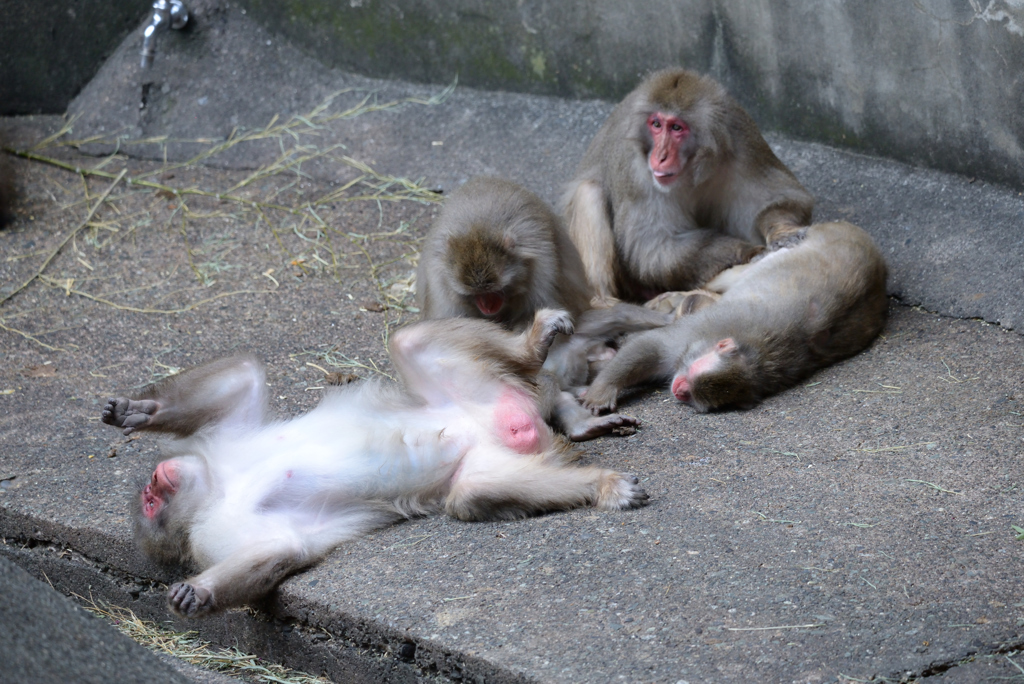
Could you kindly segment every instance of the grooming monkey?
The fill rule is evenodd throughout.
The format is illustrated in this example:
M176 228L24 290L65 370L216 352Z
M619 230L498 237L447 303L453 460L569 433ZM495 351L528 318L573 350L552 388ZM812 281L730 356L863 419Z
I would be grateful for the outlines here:
M700 287L726 268L746 262L768 245L810 223L814 200L765 142L752 118L713 80L679 68L652 73L616 107L591 143L563 200L570 236L577 247L598 303L606 303L618 298L641 301L665 291L684 291Z
M636 384L670 380L673 395L701 412L728 407L749 408L771 394L791 386L818 369L848 357L867 347L883 328L887 313L885 261L867 233L850 223L836 222L813 225L792 236L787 245L766 253L753 262L726 270L705 286L721 298L696 312L679 317L672 325L630 336L616 355L606 363L582 397L584 406L596 412L615 409L619 392Z
M192 563L202 572L170 587L168 601L172 611L190 618L249 602L272 590L285 576L317 562L339 544L397 520L440 510L462 520L510 519L586 505L612 511L642 506L647 498L635 479L610 470L569 465L578 455L540 419L535 380L555 334L572 330L568 314L563 311L540 310L529 329L518 335L481 320L463 319L421 323L399 330L392 338L390 352L403 386L370 381L335 389L313 411L288 421L268 421L265 377L261 366L251 357L224 358L152 386L133 399L109 399L100 419L129 433L138 430L164 431L183 437L171 446L175 456L158 464L135 504L136 537L154 561Z
M589 308L591 295L579 256L560 219L540 198L515 183L495 178L474 178L453 193L426 237L417 272L417 298L424 319L464 317L485 318L517 332L530 325L536 312L544 307L564 309L576 318ZM581 407L573 395L562 391L568 387L561 375L545 372L538 378L541 388L541 410L546 420L574 441L582 441L615 431L631 431L638 423L635 418L614 414L596 417ZM554 346L559 350L567 343L563 337Z
M536 311L545 307L567 310L574 318L589 307L590 293L580 258L560 220L540 198L519 185L502 179L484 177L470 180L451 195L425 240L417 272L417 299L424 318L481 317L493 320L512 330L521 330L530 325Z

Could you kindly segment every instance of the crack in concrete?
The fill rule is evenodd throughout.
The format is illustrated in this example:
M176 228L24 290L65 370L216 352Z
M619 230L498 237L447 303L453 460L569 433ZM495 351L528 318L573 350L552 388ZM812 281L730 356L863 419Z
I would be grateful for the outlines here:
M395 684L422 680L524 684L535 680L497 668L492 664L441 648L422 640L415 640L364 620L347 621L346 616L331 613L328 606L307 605L303 600L294 602L279 594L256 607L224 613L198 621L175 620L175 629L183 628L197 631L202 638L218 646L239 649L298 670L313 671L318 668L339 681ZM131 574L99 559L90 557L63 543L27 535L0 537L0 553L59 591L129 609L145 619L165 622L171 617L164 604L165 585L159 580ZM304 620L291 613L326 615L324 620ZM263 648L252 646L263 642ZM352 672L355 666L363 672ZM284 607L273 606L275 601Z
M904 673L891 675L899 678L895 680L901 683L915 682L923 679L942 675L949 671L976 661L979 657L992 657L1019 652L1024 649L1024 640L1004 644L990 652L968 651L965 656L956 660L949 660L933 664L918 673L912 674Z

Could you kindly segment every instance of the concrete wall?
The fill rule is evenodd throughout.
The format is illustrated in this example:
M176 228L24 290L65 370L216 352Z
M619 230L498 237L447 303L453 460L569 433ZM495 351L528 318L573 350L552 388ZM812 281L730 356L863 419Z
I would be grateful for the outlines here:
M240 0L252 16L325 63L369 75L448 83L457 75L463 85L582 97L618 98L631 89L640 75L660 66L681 65L714 75L724 83L766 129L1023 187L1024 178L1024 0L646 0L642 2L602 0Z
M117 47L127 34L141 22L147 14L151 0L4 0L0 5L0 115L47 113L63 113L69 102L95 74L103 62Z
M610 0L223 0L224 5L240 6L267 29L288 36L296 46L326 64L372 76L449 84L457 75L462 85L568 96L619 99L648 70L679 64L716 76L746 106L765 129L1024 188L1024 0L648 0L641 2ZM0 114L60 112L129 31L147 17L148 0L6 0L0 25Z

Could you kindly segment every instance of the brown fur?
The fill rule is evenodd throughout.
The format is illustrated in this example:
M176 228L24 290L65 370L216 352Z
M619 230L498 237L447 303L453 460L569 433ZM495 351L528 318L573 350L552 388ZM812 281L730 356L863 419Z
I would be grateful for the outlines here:
M502 288L502 276L515 266L514 244L498 239L484 224L477 223L470 226L465 234L452 234L448 240L448 252L452 260L452 271L455 279L465 285L466 289L474 293L486 293L498 291Z
M642 301L660 292L690 290L703 285L725 268L746 262L789 226L810 224L814 199L774 154L747 113L714 80L680 69L669 69L650 75L616 107L592 142L562 202L570 234L579 252L598 301L609 302L619 298ZM681 148L688 159L681 174L668 189L656 187L647 159L653 145L646 120L654 111L678 116L690 126L690 135Z
M431 228L424 243L417 274L417 300L425 319L460 317L490 318L512 330L519 331L528 327L539 308L564 309L575 317L589 306L590 295L579 256L558 216L538 197L521 186L496 178L474 178L454 192ZM505 301L503 308L494 315L486 315L474 304L476 295L501 294Z
M868 346L884 327L888 309L885 262L869 235L851 223L837 222L813 225L805 229L805 237L794 246L768 254L758 262L729 269L707 284L707 289L721 293L719 301L664 328L631 336L595 379L584 398L585 405L595 411L615 408L620 390L640 383L688 378L692 404L698 410L752 406L765 397L795 384L820 368L853 355ZM700 358L709 370L699 373L689 370Z

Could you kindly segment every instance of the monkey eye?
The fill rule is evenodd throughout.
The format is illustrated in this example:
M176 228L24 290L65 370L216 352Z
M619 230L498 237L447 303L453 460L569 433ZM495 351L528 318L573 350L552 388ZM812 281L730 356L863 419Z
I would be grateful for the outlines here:
M676 131L682 131L682 127L679 123L675 123L671 125L671 130Z

